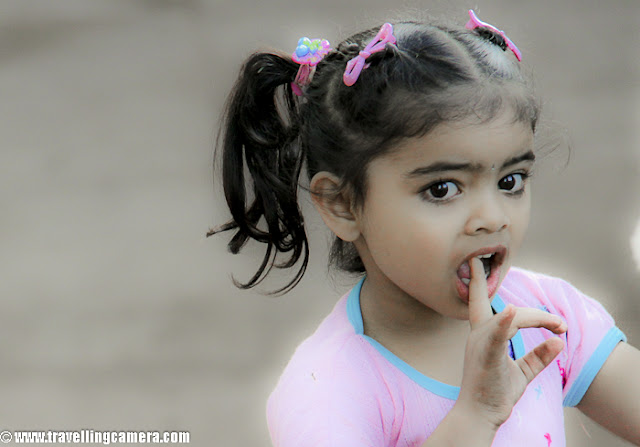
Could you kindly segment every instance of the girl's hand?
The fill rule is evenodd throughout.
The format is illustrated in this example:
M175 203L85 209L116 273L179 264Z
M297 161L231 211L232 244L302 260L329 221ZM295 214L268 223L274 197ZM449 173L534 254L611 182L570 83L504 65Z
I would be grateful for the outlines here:
M558 355L565 345L559 337L552 337L539 345L523 357L513 361L507 353L508 340L514 336L519 328L543 327L557 334L565 333L568 327L559 317L537 309L519 308L509 305L499 314L493 314L488 297L486 280L482 263L477 257L470 260L471 274L469 301L469 319L471 330L466 347L463 376L460 395L456 404L460 410L496 429L509 418L513 407L523 394L527 385Z

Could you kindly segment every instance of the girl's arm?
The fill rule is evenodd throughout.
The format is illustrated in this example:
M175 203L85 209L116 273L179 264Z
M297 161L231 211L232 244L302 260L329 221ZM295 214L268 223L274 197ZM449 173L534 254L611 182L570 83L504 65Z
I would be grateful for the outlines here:
M613 351L596 376L577 408L596 422L617 435L635 444L640 446L640 380L637 375L640 370L640 351L621 341Z
M482 264L476 257L470 261L471 273L469 304L469 319L471 330L467 343L462 383L459 398L450 412L421 447L452 446L478 447L491 445L497 431L510 415L513 407L523 394L527 385L551 362L564 347L563 341L556 337L550 338L514 362L506 353L506 343L520 328L543 327L557 334L566 332L568 326L558 317L537 309L516 308L510 305L501 313L493 315L488 297L486 281Z

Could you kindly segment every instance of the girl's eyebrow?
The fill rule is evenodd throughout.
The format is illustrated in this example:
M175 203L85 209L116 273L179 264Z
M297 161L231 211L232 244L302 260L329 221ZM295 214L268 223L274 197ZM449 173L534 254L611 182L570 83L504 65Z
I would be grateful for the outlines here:
M459 163L443 161L439 161L426 166L417 168L405 174L405 177L409 179L435 173L449 171L453 171L480 172L486 169L484 165L480 163ZM504 162L500 168L501 170L525 161L535 162L535 154L530 150L522 154L511 157Z

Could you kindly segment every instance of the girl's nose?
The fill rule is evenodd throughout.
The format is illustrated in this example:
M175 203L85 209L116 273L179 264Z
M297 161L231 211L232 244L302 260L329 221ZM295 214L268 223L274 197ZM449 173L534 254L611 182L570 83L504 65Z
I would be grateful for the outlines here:
M475 235L481 233L492 233L500 231L507 228L510 224L510 219L503 206L501 199L494 194L486 194L477 198L473 205L465 226L465 233L469 235Z

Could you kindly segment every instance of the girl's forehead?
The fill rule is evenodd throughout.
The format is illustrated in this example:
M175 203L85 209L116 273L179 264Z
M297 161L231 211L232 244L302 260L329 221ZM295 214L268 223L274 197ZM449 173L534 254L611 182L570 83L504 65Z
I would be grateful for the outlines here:
M444 123L438 126L426 135L402 140L391 150L386 158L394 164L405 165L413 165L436 161L467 162L489 166L502 164L506 160L523 153L532 151L534 136L530 124L522 121L514 121L512 115L504 114L485 123L463 122Z

